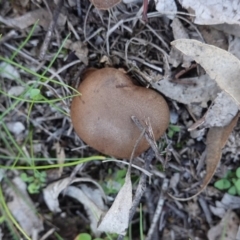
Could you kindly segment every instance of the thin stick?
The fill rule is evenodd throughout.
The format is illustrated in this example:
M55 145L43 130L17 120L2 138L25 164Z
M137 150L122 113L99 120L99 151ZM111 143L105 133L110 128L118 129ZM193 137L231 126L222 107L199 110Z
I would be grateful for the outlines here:
M164 165L165 165L163 158L161 157L159 152L157 146L153 137L154 137L150 130L150 126L148 126L148 128L145 132L145 137L151 147L155 153L157 159ZM138 119L134 116L131 117L136 126L138 127L141 132L144 129L142 125Z
M53 16L48 28L48 30L45 36L45 38L40 50L39 59L39 60L43 60L45 57L46 52L48 48L52 35L54 29L56 25L57 21L61 8L63 5L63 0L59 0L57 5L53 13Z
M168 184L169 180L165 178L163 181L162 187L162 191L160 196L159 199L157 206L151 226L148 232L148 234L145 240L151 240L153 235L156 228L157 223L158 221L163 208L163 206L165 202L166 196L166 192L168 188Z
M135 144L131 154L130 161L128 162L130 162L128 170L129 174L131 171L131 167L135 152L141 140L145 133L146 129L144 129L146 128L142 129L142 131L140 135Z

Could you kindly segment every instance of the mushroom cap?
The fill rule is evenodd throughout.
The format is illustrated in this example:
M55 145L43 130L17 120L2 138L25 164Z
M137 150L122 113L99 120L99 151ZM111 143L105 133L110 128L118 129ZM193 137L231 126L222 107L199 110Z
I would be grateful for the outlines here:
M118 158L124 158L129 159L136 143L141 133L138 128L131 119L131 116L136 116L144 126L147 119L149 119L156 141L163 135L167 128L169 123L169 109L167 104L163 97L155 91L147 88L135 85L130 77L120 70L112 68L105 68L88 72L77 90L82 94L73 98L71 109L71 117L74 129L81 139L90 146L102 153ZM150 147L144 136L135 150L135 157L139 155Z

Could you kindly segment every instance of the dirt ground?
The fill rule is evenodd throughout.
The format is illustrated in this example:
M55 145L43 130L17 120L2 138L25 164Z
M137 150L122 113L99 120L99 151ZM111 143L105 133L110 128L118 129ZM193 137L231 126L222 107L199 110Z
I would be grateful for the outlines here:
M228 1L219 9L199 1L150 1L140 0L120 2L107 10L98 9L101 4L109 4L116 1L93 1L94 5L88 0L29 0L13 1L1 0L0 5L0 173L1 178L0 199L0 239L39 239L44 240L71 239L86 240L90 239L165 240L227 240L240 239L239 217L240 201L240 172L239 153L240 141L238 118L240 89L237 81L240 75L240 30L239 14L240 6L236 0ZM142 145L133 137L134 146L126 142L133 135L125 124L115 133L110 120L103 120L106 126L99 137L95 137L96 144L86 144L88 138L77 136L70 112L72 98L81 98L76 90L90 68L101 69L108 67L114 68L134 79L134 87L128 99L117 100L121 110L114 106L113 112L117 114L117 120L127 117L125 111L138 89L152 89L163 96L169 109L169 115L153 101L147 108L159 112L158 118L167 117L166 132L156 139L155 126L145 120L138 124L138 119L127 120L150 148L131 160L131 174L125 157L112 158L113 154L101 149L102 144L109 145L117 139L125 139L120 133L128 134L119 156L130 146L130 153ZM134 109L144 109L148 98L142 94L134 104ZM102 105L111 106L116 95L113 88L103 93L110 98ZM83 129L88 134L88 118ZM95 121L89 128L100 128ZM87 99L97 100L97 93ZM94 114L101 110L89 108ZM87 111L77 121L87 116ZM114 140L106 139L110 134ZM110 82L115 77L109 75ZM115 149L120 150L120 143ZM230 13L235 12L234 18Z

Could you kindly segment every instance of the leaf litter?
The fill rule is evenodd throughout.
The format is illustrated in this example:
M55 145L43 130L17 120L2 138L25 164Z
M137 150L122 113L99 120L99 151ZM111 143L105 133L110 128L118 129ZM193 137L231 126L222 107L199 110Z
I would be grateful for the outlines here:
M230 210L223 216L223 217L221 221L215 226L211 228L208 232L208 239L211 240L216 240L220 239L229 240L235 240L238 232L240 221L238 215L234 212Z
M185 8L189 10L190 13L194 15L194 21L196 24L205 25L210 25L223 23L234 24L239 24L240 22L240 14L237 10L240 8L240 4L238 0L223 0L225 1L217 0L209 1L207 2L203 0L198 0L194 1L194 5L191 0L179 0L180 4Z
M128 227L129 221L129 216L130 210L132 206L132 185L130 175L130 171L128 171L125 178L125 182L124 184L117 195L111 207L106 214L103 215L98 225L98 230L107 232L112 233L116 233L121 235L125 235Z
M202 43L198 41L190 39L182 39L178 40L172 41L172 45L181 51L185 54L191 57L202 66L213 80L217 82L217 83L221 89L229 94L235 101L238 106L240 103L240 86L239 82L240 66L240 60L230 53L217 47Z
M106 210L106 204L105 206L106 197L100 185L95 181L89 178L73 178L68 177L54 182L48 185L43 191L44 200L48 207L52 212L61 212L58 199L60 193L64 191L65 197L69 196L76 199L78 201L83 205L89 217L91 229L95 236L99 236L101 232L97 228L97 223L100 218L101 214ZM87 186L85 182L90 183L95 186L93 187ZM74 183L79 183L78 187L74 186L68 186Z
M13 18L2 18L4 17L0 16L0 21L10 27L21 29L24 29L32 25L38 21L39 21L39 24L46 29L47 29L50 19L50 17L49 12L45 9L41 8L41 9L34 10L23 15L19 17Z
M42 219L38 215L35 207L33 202L29 196L26 185L21 179L21 178L16 176L12 181L12 185L7 186L4 192L5 192L6 196L10 199L7 203L7 205L10 211L14 217L18 222L26 234L34 239L37 239L39 234L44 228Z
M129 20L134 16L141 17L141 1L127 4L121 2L106 12L86 8L91 4L87 1L78 2L65 1L63 10L69 10L68 14L60 15L60 28L55 29L53 41L48 50L47 59L51 59L59 43L67 34L70 29L75 37L70 37L71 44L76 46L69 47L82 62L76 72L74 67L68 72L54 73L59 79L63 78L67 82L68 78L77 79L84 64L94 66L105 65L97 60L106 55L106 47L110 53L107 57L114 66L126 66L137 79L144 80L151 78L147 83L154 88L167 96L171 107L178 116L176 124L180 125L181 133L174 133L172 140L167 139L168 149L175 148L175 144L182 145L182 150L175 149L166 153L166 159L171 159L164 175L169 178L177 172L171 183L175 195L181 194L181 189L186 189L186 182L191 183L193 189L196 189L190 177L195 175L195 163L203 151L196 148L200 145L204 145L206 128L210 128L207 135L207 171L204 182L205 184L210 181L219 163L224 142L230 135L230 139L223 151L224 155L228 157L227 163L221 163L226 167L233 168L232 161L237 164L238 158L237 144L238 139L229 134L234 124L230 121L237 114L238 106L234 100L230 105L231 99L220 88L226 91L225 85L229 85L229 76L223 75L227 79L224 85L217 86L215 81L220 77L214 72L214 78L203 63L199 64L205 69L207 74L197 68L197 75L187 74L179 79L173 78L180 68L185 70L190 67L195 58L178 52L173 46L171 50L177 55L169 53L168 43L172 40L171 34L175 39L201 39L202 30L196 31L196 27L189 18L180 17L169 21L176 13L176 6L169 1L170 6L160 5L162 14L155 17L158 12L149 12L147 21L144 26L139 19ZM83 204L90 221L94 234L99 234L96 229L96 220L104 212L111 222L114 215L106 213L105 204L101 207L97 206L98 202L104 201L99 188L93 183L81 182L72 184L76 178L68 178L49 184L45 190L49 187L47 195L45 192L46 203L53 212L62 210L58 198L65 198L69 196L76 199ZM206 231L209 227L205 222L204 213L195 220L199 212L195 201L190 214L184 212L186 205L166 198L167 203L162 210L160 225L160 230L154 233L169 231L170 240L174 235L176 239L187 239L200 236L199 239L206 239ZM48 149L51 141L55 139L64 153L57 156L59 161L65 161L69 154L68 147L72 148L77 146L71 142L75 137L68 124L68 118L55 113L45 105L43 106L36 104L29 118L40 115L40 128L35 132L34 137L47 131L42 140L34 141L34 145L41 144L44 151L38 151L38 154L43 154L47 159L51 154ZM230 2L233 6L227 6L223 15L219 1L210 7L208 3L203 5L201 0L191 5L191 10L187 4L192 1L178 1L185 8L189 10L189 17L195 15L192 21L210 24L214 23L212 17L220 22L228 22L237 20L230 14L238 6L235 1L225 1L223 6ZM21 8L14 7L16 15L10 15L2 7L0 16L3 23L7 26L28 31L28 27L34 24L39 15L34 16L36 8L27 9L29 2L25 1ZM215 46L222 47L226 50L230 42L229 50L233 55L238 56L237 39L231 41L226 31L231 30L231 34L237 36L239 31L233 29L234 25L218 26L213 28L222 28L224 36L228 39L228 43L222 44L223 38L211 36L210 37ZM143 198L144 210L149 216L155 211L156 201L156 196L162 183L155 174L153 182L148 190L148 197ZM17 114L8 114L8 122L22 122L27 128L28 122L22 119L20 113L25 111L24 106L20 105L16 108ZM129 196L124 216L116 215L123 223L117 231L124 234L128 224L127 217L131 202ZM29 42L28 46L24 48L20 60L21 64L30 63L23 56L31 57L37 47ZM174 220L169 224L168 214L179 217L184 215L188 217L188 221L184 221L184 225L179 226ZM7 76L1 76L5 82L4 89L11 89L13 95L18 95L15 84L7 80ZM40 24L46 31L51 20L51 14L41 19ZM129 36L137 30L138 46L127 42ZM78 150L77 155L92 154L84 144L78 140L83 150ZM64 70L64 63L61 56L51 70L59 69ZM17 39L23 38L17 30L15 37L8 42L16 47ZM165 52L164 57L151 47L152 42ZM212 55L221 55L226 63L232 59L214 50ZM105 37L109 32L108 28L112 31L111 36L105 46ZM196 121L195 128L190 134L186 132L187 127L191 130L192 123ZM126 183L127 195L130 194L129 180L126 175ZM6 105L3 97L1 96L0 109L4 109ZM38 28L36 37L44 38L44 34ZM32 79L29 75L18 72L23 79ZM63 168L59 175L69 173L69 168ZM211 195L207 193L206 200L207 204L211 203ZM194 137L193 131L203 131L200 135ZM63 29L67 17L69 29ZM92 202L95 189L98 200ZM174 163L173 151L175 154L179 166ZM87 50L81 47L82 42L87 43ZM115 206L122 208L121 201L117 201ZM201 229L195 224L201 218ZM225 72L223 63L220 68L220 73ZM128 53L127 58L123 61L125 49ZM136 68L141 69L141 74L137 74ZM155 173L157 165L154 161L153 165ZM203 44L205 49L213 46ZM61 93L61 89L57 87L56 92ZM141 29L136 29L137 24L141 25ZM117 22L125 18L121 25ZM3 37L8 36L4 29ZM200 172L201 177L204 178L204 172ZM199 14L199 9L203 9L203 13ZM175 12L170 17L169 11ZM230 91L232 96L238 96ZM218 135L222 140L216 139ZM120 191L120 196L125 194ZM146 222L151 221L151 216ZM234 85L236 91L238 86ZM203 184L202 189L207 186ZM198 10L195 6L200 6ZM12 102L7 99L7 103ZM51 119L58 123L53 123ZM68 148L63 148L60 144ZM39 60L34 59L35 63ZM124 49L127 44L128 48Z

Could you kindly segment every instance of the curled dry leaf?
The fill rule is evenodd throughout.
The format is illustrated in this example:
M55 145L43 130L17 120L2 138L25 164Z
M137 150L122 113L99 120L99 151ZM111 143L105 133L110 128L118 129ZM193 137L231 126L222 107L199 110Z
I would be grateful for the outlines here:
M220 223L213 227L209 230L207 235L209 240L217 240L221 239L228 240L235 240L237 235L239 225L240 221L238 217L235 212L229 211L225 214L225 215L220 222Z
M189 10L189 13L194 14L194 22L201 25L211 25L223 23L234 24L240 24L240 12L238 11L240 8L240 2L237 0L223 0L225 1L219 0L210 1L200 0L195 0L193 5L193 0L179 0L180 4L185 8Z
M60 193L64 190L66 195L72 197L76 199L81 203L82 203L89 217L91 229L94 235L98 236L102 232L97 229L97 223L101 215L106 209L105 203L106 199L104 192L99 184L93 180L88 178L75 178L67 177L69 178L62 179L51 184L46 187L43 191L45 201L49 209L54 212L60 212L58 197ZM82 182L78 187L68 185L77 182ZM86 182L94 184L95 186L94 188L90 187L85 184Z
M207 167L205 176L201 187L196 194L188 198L177 198L170 195L170 196L179 201L186 201L192 199L198 195L204 190L211 180L217 168L218 164L221 159L222 153L222 149L225 145L228 138L236 124L239 117L239 115L236 115L229 125L228 125L224 127L216 127L210 128L207 135L206 150L206 163Z
M91 229L95 236L99 236L102 232L97 229L97 224L106 207L105 207L101 194L101 192L99 192L99 189L95 189L91 188L84 184L83 185L82 183L80 188L73 186L71 186L67 187L65 194L75 199L81 203L82 203L87 213L88 217L90 221L90 225Z
M49 209L53 212L61 212L61 210L59 207L58 197L61 192L67 187L71 184L77 182L90 182L94 184L98 188L99 188L102 193L102 195L105 199L105 195L104 192L99 184L93 180L88 178L77 178L71 179L71 177L68 177L52 183L47 186L43 191L43 193L44 199Z
M195 40L183 39L179 39L181 40L176 40L171 43L175 47L185 54L191 57L204 68L211 78L215 80L221 89L228 93L235 101L238 106L240 105L240 84L239 80L240 72L240 60L230 53L226 51L211 45L205 44Z
M95 7L101 10L106 10L111 8L121 2L121 0L90 0Z

